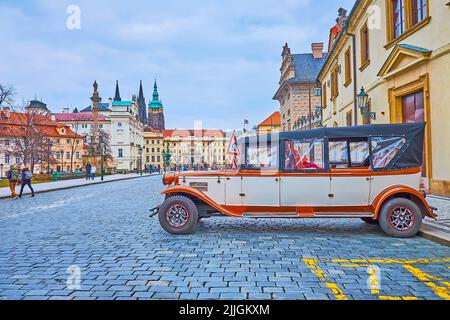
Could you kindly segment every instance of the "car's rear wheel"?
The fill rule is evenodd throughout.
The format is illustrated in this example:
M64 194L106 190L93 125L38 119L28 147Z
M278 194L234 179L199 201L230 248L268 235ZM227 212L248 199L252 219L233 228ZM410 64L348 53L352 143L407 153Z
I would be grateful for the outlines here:
M192 231L198 219L198 211L194 202L186 196L173 196L166 199L159 209L158 214L161 227L167 232L173 234L186 234Z
M378 219L381 229L390 236L401 238L405 238L412 237L417 234L422 224L423 215L419 207L411 200L404 198L393 198L384 203L379 214Z
M361 218L361 220L369 224L374 224L372 225L378 224L378 220L372 219L374 218L370 218L364 217L366 218Z

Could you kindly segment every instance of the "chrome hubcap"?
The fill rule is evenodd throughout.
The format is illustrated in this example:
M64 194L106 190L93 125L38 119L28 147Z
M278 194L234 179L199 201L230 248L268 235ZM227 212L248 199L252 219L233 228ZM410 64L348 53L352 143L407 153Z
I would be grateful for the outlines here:
M182 227L188 222L189 216L188 212L184 206L180 205L173 205L168 211L167 216L167 220L172 227L178 228Z
M406 231L410 229L413 225L414 223L414 216L410 210L408 208L404 207L400 207L398 208L397 208L391 213L390 220L391 225L396 229L400 231Z

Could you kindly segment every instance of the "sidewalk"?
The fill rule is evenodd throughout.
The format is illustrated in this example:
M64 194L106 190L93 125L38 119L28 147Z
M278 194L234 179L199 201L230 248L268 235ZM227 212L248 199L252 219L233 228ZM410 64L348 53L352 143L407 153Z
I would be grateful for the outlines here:
M61 190L84 186L89 185L105 183L123 180L133 179L150 176L150 174L137 175L137 174L119 174L115 175L111 175L105 176L102 182L100 177L96 177L95 180L86 180L85 178L81 179L65 180L58 181L38 184L33 185L33 189L35 190L35 193L43 193L57 190ZM10 194L10 191L8 187L3 187L5 188L0 188L0 199L8 198ZM32 194L27 187L25 187L24 195ZM20 186L16 186L16 192L18 193L20 190Z
M425 218L421 229L419 233L421 236L428 239L443 245L450 246L450 198L442 197L438 196L428 195L426 199L431 206L438 208L437 215L437 221L430 218Z

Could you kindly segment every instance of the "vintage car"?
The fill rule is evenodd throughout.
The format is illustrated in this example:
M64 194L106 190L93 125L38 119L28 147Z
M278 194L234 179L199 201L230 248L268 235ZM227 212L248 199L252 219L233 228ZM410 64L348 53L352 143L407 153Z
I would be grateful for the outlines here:
M360 218L368 223L377 223L386 234L396 237L412 237L417 233L425 216L435 218L435 208L430 207L425 199L425 192L419 191L421 179L425 123L410 123L406 124L383 124L336 128L322 128L305 131L287 132L243 138L239 140L239 170L168 173L163 175L165 201L155 209L163 229L172 234L185 234L191 232L199 219L221 215L237 218Z

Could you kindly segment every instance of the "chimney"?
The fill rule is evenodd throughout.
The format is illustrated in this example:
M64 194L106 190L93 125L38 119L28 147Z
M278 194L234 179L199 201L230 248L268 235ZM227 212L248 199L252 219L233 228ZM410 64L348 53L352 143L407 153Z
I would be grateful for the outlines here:
M311 45L313 57L316 59L320 59L323 58L323 54L324 44L322 43L312 43L312 45Z

